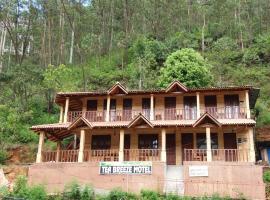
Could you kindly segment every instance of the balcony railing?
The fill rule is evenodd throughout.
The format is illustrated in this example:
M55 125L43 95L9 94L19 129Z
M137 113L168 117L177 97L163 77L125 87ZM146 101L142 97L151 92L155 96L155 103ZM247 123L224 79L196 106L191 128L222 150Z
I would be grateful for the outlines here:
M235 106L227 106L225 107L206 107L203 111L202 109L202 113L207 112L211 114L213 116L219 119L242 119L247 117L246 113L246 109L245 107Z
M211 151L212 157L212 161L234 162L247 162L249 158L249 151L246 149L241 150L237 149L212 149ZM205 149L184 149L184 161L207 161L207 150Z
M124 152L124 160L127 161L160 161L160 149L125 149Z
M42 154L42 162L77 162L78 160L78 150L60 150L58 154L57 155L57 151L43 151Z
M85 162L92 161L118 161L119 157L119 150L117 149L109 149L103 150L105 149L100 149L98 150L85 150L84 153L84 160Z
M178 109L172 108L167 109L155 109L153 113L153 119L156 120L197 120L197 109L195 108ZM201 110L201 114L207 112L219 119L242 119L247 117L246 113L246 109L244 107L234 106L229 106L225 107L207 107ZM110 110L109 115L109 121L113 122L116 121L130 121L136 117L140 112L149 120L151 114L150 109L130 110ZM69 111L68 114L68 122L72 122L79 117L83 116L87 119L92 122L102 122L106 121L106 111L88 111L84 112L80 111Z

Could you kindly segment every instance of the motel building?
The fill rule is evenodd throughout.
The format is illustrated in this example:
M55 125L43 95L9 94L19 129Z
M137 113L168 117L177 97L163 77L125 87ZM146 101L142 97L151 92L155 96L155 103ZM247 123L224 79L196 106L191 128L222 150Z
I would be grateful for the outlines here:
M82 184L88 184L101 191L108 191L114 188L121 188L125 191L138 192L142 189L148 189L166 193L176 193L180 195L194 196L211 195L215 193L226 196L236 197L241 194L252 199L265 199L265 194L264 184L262 180L262 167L255 164L254 129L256 123L251 114L260 90L250 86L216 87L190 88L175 80L164 89L142 90L129 90L118 82L106 91L73 92L57 93L55 103L60 106L60 118L58 123L37 125L30 128L39 135L39 142L36 163L30 166L29 173L29 182L33 184L45 184L49 191L54 192L62 190L65 184L75 180ZM53 141L57 144L55 149L45 149L44 144L45 140ZM70 143L65 142L69 139Z

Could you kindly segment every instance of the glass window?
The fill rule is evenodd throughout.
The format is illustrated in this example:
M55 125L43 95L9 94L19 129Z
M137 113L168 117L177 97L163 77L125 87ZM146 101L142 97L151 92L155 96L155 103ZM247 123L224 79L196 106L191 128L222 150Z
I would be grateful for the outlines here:
M109 135L93 135L92 138L92 142L91 147L93 150L102 149L110 149L111 147L111 136Z
M139 149L158 149L158 134L140 134L138 140L139 138Z

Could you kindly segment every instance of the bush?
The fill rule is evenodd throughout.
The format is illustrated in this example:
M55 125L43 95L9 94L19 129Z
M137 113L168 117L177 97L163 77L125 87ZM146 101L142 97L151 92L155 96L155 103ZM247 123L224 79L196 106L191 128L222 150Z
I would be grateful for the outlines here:
M122 191L121 189L115 189L111 191L106 199L109 200L136 200L138 199L135 194L130 193Z
M270 171L265 171L263 175L263 179L265 183L270 183Z
M83 188L81 188L79 184L76 182L72 182L66 186L63 194L63 198L69 200L93 200L94 198L94 193L93 189L88 186L86 186Z
M8 154L5 150L0 150L0 164L3 164L1 165L5 164L6 160L7 160Z
M144 200L159 200L160 198L159 194L157 192L146 190L142 190L140 194L141 194L141 199Z

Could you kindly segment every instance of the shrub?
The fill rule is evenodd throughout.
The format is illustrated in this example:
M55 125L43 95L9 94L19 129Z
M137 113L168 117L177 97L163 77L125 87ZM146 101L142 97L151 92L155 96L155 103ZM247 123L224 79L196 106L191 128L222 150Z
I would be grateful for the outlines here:
M107 198L109 200L134 200L138 199L135 194L122 191L121 189L116 189L112 190L109 194Z
M263 179L265 183L270 183L270 171L265 171L263 175Z
M141 199L144 200L159 200L160 198L158 193L153 191L147 190L142 190L141 193Z
M0 150L0 164L3 164L1 165L5 164L6 160L7 160L8 154L6 151L7 150Z

